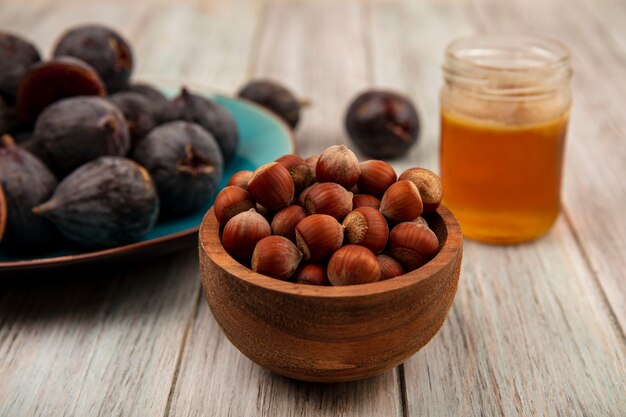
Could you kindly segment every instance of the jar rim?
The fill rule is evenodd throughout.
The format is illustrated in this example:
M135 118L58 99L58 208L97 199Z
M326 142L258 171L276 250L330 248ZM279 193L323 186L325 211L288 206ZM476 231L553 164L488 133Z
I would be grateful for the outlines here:
M572 74L570 63L571 54L569 48L559 41L534 35L503 33L490 33L463 37L453 41L446 48L443 70L446 81L460 87L491 95L542 95L558 89L567 84Z

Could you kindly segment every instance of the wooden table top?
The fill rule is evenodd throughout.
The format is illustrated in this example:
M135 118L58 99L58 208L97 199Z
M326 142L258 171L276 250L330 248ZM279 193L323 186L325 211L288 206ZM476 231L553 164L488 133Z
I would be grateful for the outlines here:
M467 240L459 289L449 317L437 337L403 365L379 377L353 383L330 385L299 382L276 376L250 362L227 341L211 315L199 286L197 252L195 248L122 270L96 271L64 279L50 277L37 281L0 280L0 417L42 416L472 416L479 415L626 416L625 329L626 325L626 5L623 0L353 1L129 0L3 0L0 4L0 28L22 33L47 52L63 29L78 23L96 21L115 26L132 42L137 60L136 78L156 77L199 83L231 93L252 76L269 76L282 81L312 102L297 133L298 151L306 157L332 144L348 142L342 127L343 113L353 94L369 86L386 86L410 94L421 111L424 126L419 146L393 165L399 170L416 165L438 170L438 96L444 47L453 38L481 31L533 32L560 39L572 49L574 103L568 139L563 196L565 210L550 233L534 243L507 247L483 245Z

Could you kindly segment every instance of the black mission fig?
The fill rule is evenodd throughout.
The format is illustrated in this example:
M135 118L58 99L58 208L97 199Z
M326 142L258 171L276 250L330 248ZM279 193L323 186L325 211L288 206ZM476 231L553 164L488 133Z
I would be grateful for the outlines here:
M235 122L233 118L227 110L218 104L208 99L192 93L185 88L182 88L180 94L167 104L164 114L164 120L168 121L181 120L198 124L209 132L216 140L221 150L224 161L225 163L232 159L238 146L239 138L238 130Z
M157 88L145 83L133 83L128 87L127 91L139 94L148 99L152 109L152 113L159 124L162 120L164 111L168 104L168 100Z
M140 94L128 91L123 91L109 96L109 100L117 106L123 114L127 122L131 140L133 145L137 144L149 131L157 125L157 119L158 115L148 99Z
M37 64L30 68L22 78L18 87L16 99L17 114L24 123L30 124L34 123L40 113L50 104L67 97L82 96L104 96L106 92L102 81L93 68L81 60L70 57L61 57Z
M14 104L18 86L21 79L25 72L33 65L41 61L39 52L33 44L13 34L0 31L0 95L9 106Z
M276 82L268 80L252 80L245 85L238 93L239 97L252 101L268 109L280 117L293 129L297 126L300 118L300 102L291 91Z
M83 60L95 69L106 86L107 92L111 94L127 88L133 67L133 55L129 45L116 31L101 25L90 24L73 28L64 33L55 48L53 53L54 57L65 56L71 56Z
M151 229L157 220L159 208L158 196L151 177L145 169L132 160L121 157L101 157L80 167L62 181L49 200L33 209L34 213L53 222L62 234L69 240L79 244L91 247L111 247L129 243L139 240Z
M2 248L12 252L33 251L49 242L54 235L54 229L49 222L33 214L32 209L37 205L47 200L52 194L57 184L56 178L42 162L27 151L17 146L9 135L4 135L0 140L0 187L2 188L6 209L0 217L4 217L5 227Z
M345 116L345 127L350 137L363 153L374 158L383 159L389 159L403 156L417 142L420 131L420 122L417 110L409 98L393 92L384 90L368 90L361 94L352 101Z
M81 165L101 156L124 156L129 151L130 141L127 123L120 110L106 99L99 97L72 97L55 103L47 108L38 118L33 135L42 158L59 177L63 177Z
M193 123L178 121L162 125L152 130L136 147L133 154L134 159L147 168L152 175L159 193L163 213L172 216L181 215L204 207L220 183L223 170L223 159L218 145L212 135L198 125Z

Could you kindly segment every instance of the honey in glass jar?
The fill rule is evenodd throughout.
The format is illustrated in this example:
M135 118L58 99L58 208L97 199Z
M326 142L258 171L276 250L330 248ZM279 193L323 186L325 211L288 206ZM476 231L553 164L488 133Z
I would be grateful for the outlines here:
M560 196L565 140L571 102L569 83L571 72L569 53L560 43L530 36L510 35L481 35L455 41L447 47L444 68L445 83L441 95L441 135L440 164L445 204L455 213L467 238L493 243L516 243L531 240L542 235L550 229L560 213Z

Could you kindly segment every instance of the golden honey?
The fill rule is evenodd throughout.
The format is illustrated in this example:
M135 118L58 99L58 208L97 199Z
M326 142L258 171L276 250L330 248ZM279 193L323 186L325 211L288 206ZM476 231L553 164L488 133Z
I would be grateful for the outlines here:
M440 165L444 196L443 201L457 217L464 233L469 238L492 243L516 243L531 240L544 234L552 227L560 212L560 197L566 133L571 104L569 52L560 43L530 36L510 35L480 35L455 41L447 47L444 68L445 83L441 95L441 126Z
M497 243L512 243L532 239L545 233L552 226L560 211L560 195L564 144L568 114L542 123L522 125L509 125L479 120L443 112L441 122L441 175L444 192L444 204L450 208L461 224L465 235L474 239Z

